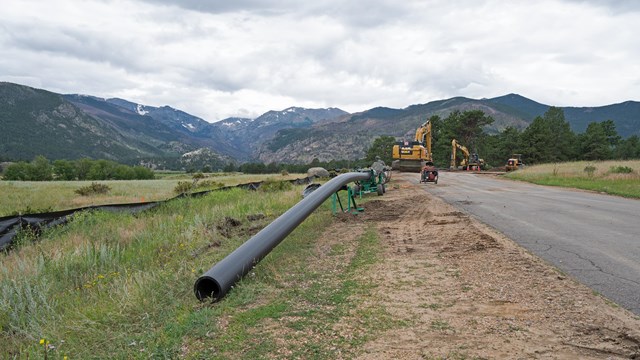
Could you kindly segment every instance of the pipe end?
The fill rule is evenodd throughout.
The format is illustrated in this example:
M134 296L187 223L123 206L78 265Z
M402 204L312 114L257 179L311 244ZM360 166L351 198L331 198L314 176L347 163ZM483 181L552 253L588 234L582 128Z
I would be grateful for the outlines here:
M204 301L209 298L211 298L211 301L214 302L218 300L222 297L220 284L214 279L208 276L202 276L195 281L194 289L195 295L200 301Z

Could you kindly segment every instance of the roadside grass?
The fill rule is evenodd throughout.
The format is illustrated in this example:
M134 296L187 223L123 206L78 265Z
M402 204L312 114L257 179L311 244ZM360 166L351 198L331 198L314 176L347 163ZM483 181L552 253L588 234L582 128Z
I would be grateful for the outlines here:
M505 174L507 178L545 185L577 188L633 198L640 198L640 160L629 160L625 161L604 161L590 162L584 161L564 163L534 165L517 171Z
M48 357L73 359L88 358L266 358L281 357L324 358L356 353L355 347L393 323L383 309L364 301L375 285L356 275L375 262L379 255L379 240L374 229L369 230L350 244L336 244L327 256L343 256L352 247L352 255L332 268L307 266L317 259L315 240L332 224L329 200L291 234L221 301L215 304L198 302L193 293L193 283L198 276L299 200L301 186L286 191L250 192L238 189L216 192L198 199L180 199L138 215L98 212L78 214L67 226L46 230L39 241L33 243L26 241L9 253L0 254L0 358L42 358L46 347ZM226 216L240 220L240 225L224 229Z
M7 216L16 212L23 213L31 213L44 212L96 205L164 200L176 196L174 190L178 182L192 179L192 174L179 173L168 175L156 180L97 181L97 183L104 184L112 188L108 193L89 196L81 196L75 193L77 189L91 185L92 181L61 181L39 182L15 181L0 181L0 216ZM212 177L215 181L230 186L245 183L260 181L267 179L286 180L305 177L307 174L292 174L285 176L278 174L258 175L233 173L229 174L222 173Z

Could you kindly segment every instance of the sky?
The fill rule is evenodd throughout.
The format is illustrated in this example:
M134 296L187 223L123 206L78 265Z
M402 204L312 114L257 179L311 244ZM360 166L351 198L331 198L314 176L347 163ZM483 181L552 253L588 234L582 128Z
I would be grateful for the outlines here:
M515 93L552 106L598 106L640 99L640 1L630 0L512 0L400 0L326 0L322 1L266 0L209 1L205 0L2 0L0 11L0 80L63 93L79 93L106 98L117 97L150 106L168 105L213 122L234 116L254 118L270 110L280 110L293 106L312 108L337 107L353 113L379 106L398 108L459 96L481 99Z

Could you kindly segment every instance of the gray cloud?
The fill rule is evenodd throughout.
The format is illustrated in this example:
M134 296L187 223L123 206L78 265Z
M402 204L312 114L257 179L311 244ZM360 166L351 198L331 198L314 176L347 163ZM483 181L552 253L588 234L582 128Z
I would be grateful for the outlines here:
M540 2L505 2L496 0L414 1L395 2L383 0L365 2L332 0L317 2L243 0L232 2L148 0L90 0L85 2L30 0L7 0L0 29L1 67L0 79L67 93L82 92L104 97L120 97L151 105L172 105L211 121L234 115L256 114L290 106L337 106L349 111L360 111L376 105L399 107L454 96L489 97L515 92L552 105L597 105L639 98L640 85L630 74L638 74L640 15L634 2L551 0Z
M614 12L617 13L635 12L640 11L640 3L636 0L567 0L573 2L585 5L593 5L600 6L608 8Z
M65 26L55 26L43 25L39 27L34 27L26 22L13 24L12 29L5 44L14 48L29 52L38 53L48 57L67 57L92 62L105 62L117 67L141 70L144 66L137 61L135 49L130 46L130 42L115 38L105 37L99 32L83 30Z
M294 0L273 0L269 1L257 0L214 1L188 0L179 1L171 0L141 0L147 3L180 8L195 11L216 14L244 11L263 14L282 14L298 7L301 3Z

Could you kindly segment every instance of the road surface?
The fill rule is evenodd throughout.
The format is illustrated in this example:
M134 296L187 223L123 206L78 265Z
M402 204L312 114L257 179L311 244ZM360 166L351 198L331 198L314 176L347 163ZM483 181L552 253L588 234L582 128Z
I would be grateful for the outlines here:
M441 172L438 184L430 183L421 185L428 192L469 213L481 221L495 228L532 252L628 310L640 315L640 201L583 191L543 186L501 179L494 175L482 175L460 172ZM402 173L395 175L418 184L419 174Z

